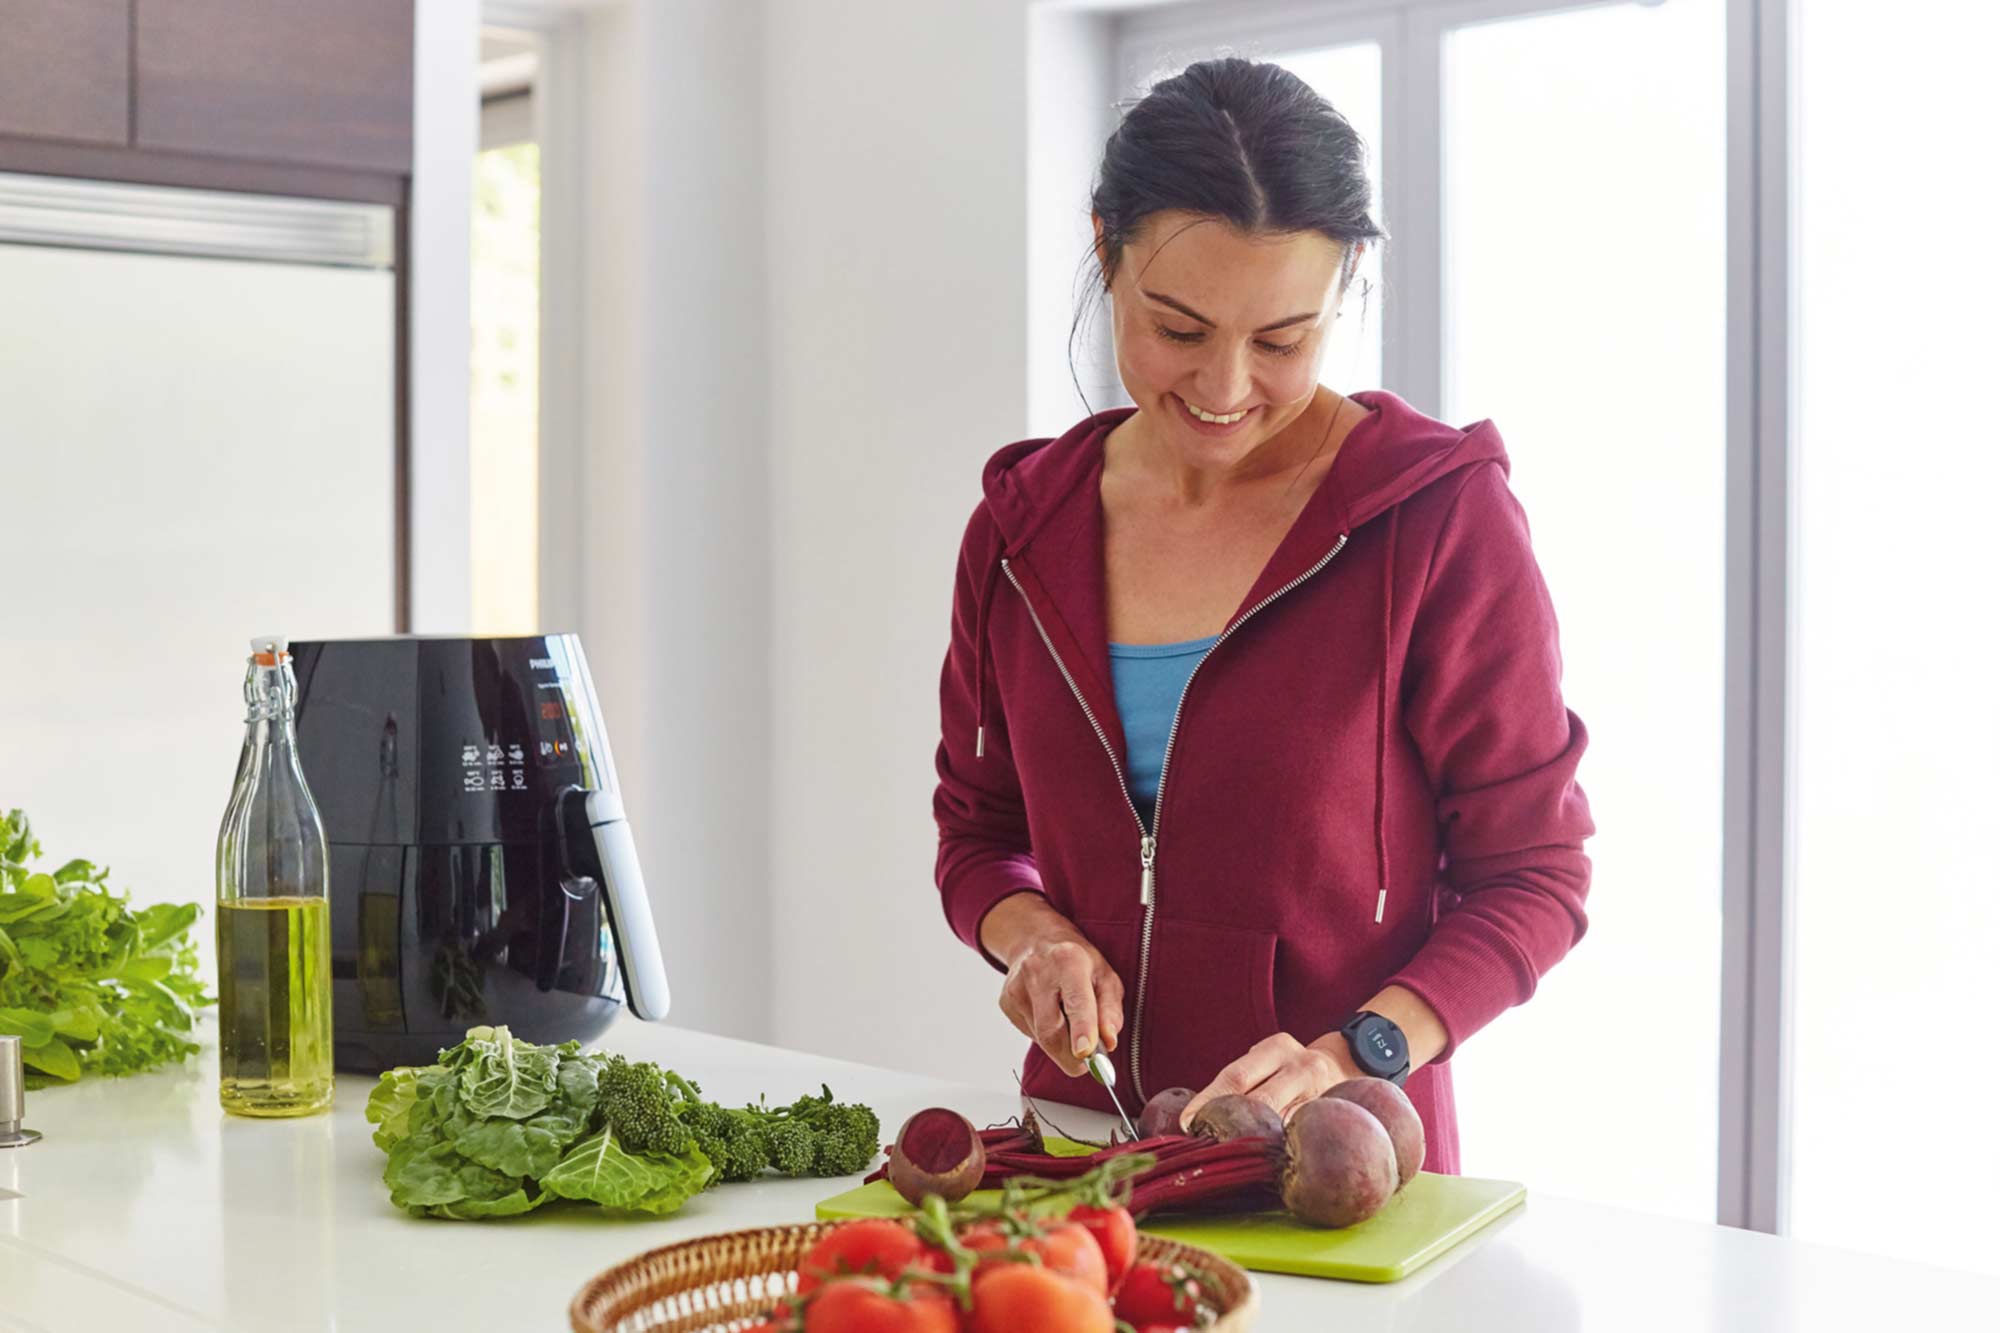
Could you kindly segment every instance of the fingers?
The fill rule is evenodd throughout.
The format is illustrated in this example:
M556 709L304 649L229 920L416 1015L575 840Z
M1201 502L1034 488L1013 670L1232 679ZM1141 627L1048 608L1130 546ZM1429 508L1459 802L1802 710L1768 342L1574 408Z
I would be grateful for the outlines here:
M1100 1037L1106 1050L1116 1050L1124 1019L1122 981L1107 967L1099 971L1096 980L1097 1018Z
M1000 1007L1014 1026L1038 1044L1055 1064L1073 1077L1086 1073L1086 1058L1102 1044L1111 1049L1123 1024L1123 984L1089 945L1073 938L1050 942L1019 955L1002 988Z
M1098 1024L1098 1006L1087 959L1065 960L1058 982L1060 1002L1068 1023L1069 1037L1068 1053L1081 1071L1083 1061L1097 1049L1099 1037Z
M1030 1002L1033 1013L1032 1037L1048 1056L1069 1075L1074 1076L1081 1072L1081 1064L1069 1049L1067 1017L1062 1008L1059 986L1041 984L1030 986Z
M1303 1049L1284 1063L1261 1083L1249 1090L1246 1095L1268 1104L1287 1120L1297 1107L1318 1097L1330 1084L1328 1080L1330 1063L1311 1050Z
M1003 1013L1018 1031L1031 1040L1035 1039L1032 1007L1025 990L1018 977L1012 972L1003 985L999 1005Z
M1192 1098L1184 1109L1180 1122L1184 1131L1205 1103L1223 1094L1243 1094L1266 1103L1287 1118L1294 1107L1317 1096L1339 1072L1324 1055L1304 1046L1291 1036L1281 1032L1263 1040L1242 1057L1225 1068L1215 1079Z

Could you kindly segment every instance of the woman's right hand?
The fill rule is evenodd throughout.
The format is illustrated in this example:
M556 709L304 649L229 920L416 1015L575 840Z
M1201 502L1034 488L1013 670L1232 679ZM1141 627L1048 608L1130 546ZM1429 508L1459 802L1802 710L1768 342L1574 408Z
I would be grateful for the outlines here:
M1007 897L990 909L980 929L981 944L1008 967L999 1002L1003 1014L1071 1077L1084 1074L1087 1059L1101 1044L1106 1051L1115 1049L1123 1023L1123 983L1094 945L1039 893L1028 891Z

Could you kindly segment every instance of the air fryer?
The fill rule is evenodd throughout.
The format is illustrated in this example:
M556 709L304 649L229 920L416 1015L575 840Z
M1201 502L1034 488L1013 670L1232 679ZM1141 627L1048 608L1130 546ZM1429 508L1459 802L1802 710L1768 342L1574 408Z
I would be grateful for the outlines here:
M428 1063L475 1025L504 1025L531 1042L590 1041L625 1007L644 1020L664 1019L670 1002L667 977L596 694L576 635L505 638L403 637L293 642L300 762L326 827L329 854L336 1066L369 1074L394 1065Z

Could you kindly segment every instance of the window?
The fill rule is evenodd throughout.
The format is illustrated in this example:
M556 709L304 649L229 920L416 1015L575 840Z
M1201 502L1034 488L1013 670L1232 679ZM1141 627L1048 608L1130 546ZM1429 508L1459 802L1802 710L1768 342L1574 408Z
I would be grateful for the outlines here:
M534 136L531 93L536 48L526 39L488 31L482 49L482 146L474 161L472 245L471 564L473 633L524 634L538 631L539 494L540 152Z
M2000 458L1979 386L1992 369L2000 264L1990 236L1994 185L1969 148L1965 127L1990 123L1989 54L2000 42L2000 17L1989 7L1914 0L1892 12L1810 0L1800 9L1795 288L1798 302L1795 564L1796 831L1792 1230L1802 1238L2000 1274L1986 1199L2000 1180L2000 1143L1990 1131L2000 1078L1984 1044L2000 915L2000 881L1987 846L2000 809L2000 702L1996 702L1992 503L2000 488Z
M1611 4L1448 29L1443 52L1444 414L1456 424L1491 416L1501 431L1562 628L1566 698L1593 735L1579 774L1597 820L1590 933L1523 1008L1504 1016L1453 1059L1467 1173L1526 1179L1547 1190L1694 1218L1714 1218L1721 893L1725 487L1724 0L1676 0L1658 7ZM1562 1069L1564 1115L1550 1115L1550 1069Z

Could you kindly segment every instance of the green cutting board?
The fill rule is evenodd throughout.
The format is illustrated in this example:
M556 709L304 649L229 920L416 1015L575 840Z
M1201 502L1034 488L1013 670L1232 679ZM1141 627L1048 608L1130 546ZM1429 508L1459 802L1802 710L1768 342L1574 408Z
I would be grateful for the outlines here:
M1421 1173L1379 1213L1364 1223L1336 1231L1293 1224L1282 1212L1222 1217L1180 1216L1141 1223L1144 1232L1211 1250L1251 1270L1376 1283L1394 1282L1412 1273L1523 1201L1527 1190L1517 1182ZM816 1215L822 1219L901 1216L912 1210L884 1179L820 1202ZM996 1198L999 1191L980 1191L974 1199Z

